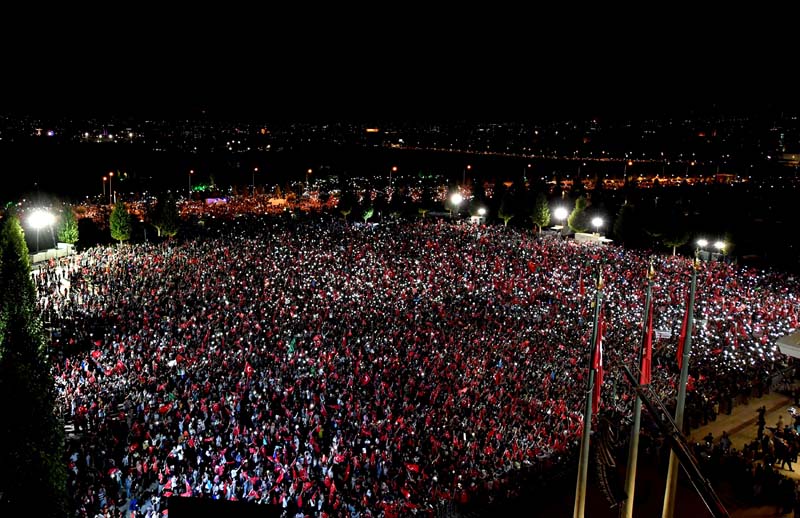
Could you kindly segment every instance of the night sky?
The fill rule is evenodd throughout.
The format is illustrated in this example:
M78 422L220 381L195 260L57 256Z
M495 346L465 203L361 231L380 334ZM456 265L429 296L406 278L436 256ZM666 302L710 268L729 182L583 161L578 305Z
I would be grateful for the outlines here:
M795 68L794 45L777 40L780 28L729 23L710 17L707 24L677 18L674 23L662 20L658 12L633 22L622 20L590 24L529 14L520 21L510 12L484 20L480 12L470 19L429 18L428 13L405 12L408 22L390 16L353 18L345 25L336 22L308 25L299 18L257 17L244 26L245 14L202 23L191 20L162 20L153 13L125 13L104 24L34 26L36 33L25 35L25 45L3 46L5 80L0 112L78 116L217 117L222 119L329 120L339 119L380 120L523 120L604 117L654 117L796 109L800 103L789 73ZM535 18L538 25L525 25Z

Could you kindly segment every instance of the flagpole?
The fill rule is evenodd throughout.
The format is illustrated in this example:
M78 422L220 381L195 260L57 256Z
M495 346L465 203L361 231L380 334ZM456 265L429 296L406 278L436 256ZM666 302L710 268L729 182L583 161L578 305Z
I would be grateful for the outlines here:
M586 395L584 418L584 424L581 443L575 501L573 518L584 518L585 502L588 468L592 414L593 392L596 372L594 368L596 348L596 342L599 330L599 319L602 296L602 274L600 269L598 273L598 282L595 296L594 321L590 348L588 370L589 374Z
M689 362L692 342L692 335L694 315L694 307L697 271L698 267L697 258L694 259L692 267L688 313L687 328L678 389L675 418L675 424L681 434L683 431L683 422ZM673 450L670 455L668 472L664 500L662 518L672 518L674 514L679 461L677 456Z
M623 516L626 518L632 518L635 492L635 482L637 467L642 401L637 391L634 403L634 417L629 445L628 461L626 470L625 491L627 498L625 503ZM648 275L648 279L646 291L643 326L641 344L638 355L637 364L641 369L643 355L648 332L652 289L653 281L652 263Z

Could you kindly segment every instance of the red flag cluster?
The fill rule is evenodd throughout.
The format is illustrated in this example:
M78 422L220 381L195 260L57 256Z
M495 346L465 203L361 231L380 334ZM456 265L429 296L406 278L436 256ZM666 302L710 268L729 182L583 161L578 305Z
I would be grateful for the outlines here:
M642 354L642 362L640 372L640 378L639 383L642 385L649 385L651 380L652 347L653 323L653 302L651 301L645 325L645 335Z
M682 369L682 358L684 350L685 343L687 336L687 332L689 313L689 294L687 291L686 302L686 309L680 333L678 345L677 350L677 361L679 369Z
M601 306L598 322L598 330L595 345L593 369L596 370L594 390L592 404L594 413L598 411L603 379L602 340L605 328L603 312Z

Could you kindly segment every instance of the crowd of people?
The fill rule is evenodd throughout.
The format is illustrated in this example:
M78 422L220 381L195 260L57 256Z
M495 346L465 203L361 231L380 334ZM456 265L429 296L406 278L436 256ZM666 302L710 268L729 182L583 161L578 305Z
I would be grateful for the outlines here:
M508 495L517 473L574 459L580 438L597 271L603 270L604 358L605 373L601 409L630 413L630 389L618 367L635 363L641 335L648 255L614 246L596 246L538 237L522 230L427 221L358 225L321 218L300 222L245 217L208 226L201 236L183 241L94 248L34 272L43 316L55 329L51 347L59 404L77 432L68 445L69 491L78 516L125 511L126 516L156 516L166 510L166 497L182 495L276 504L290 516L384 516L431 515L443 502L464 505L488 495ZM756 382L776 370L781 360L773 341L796 326L798 280L786 274L743 269L724 262L703 263L698 270L696 316L687 416L696 408L723 409L730 390ZM677 378L675 351L686 304L691 263L683 257L658 256L653 259L656 342L652 386L665 402L674 401Z

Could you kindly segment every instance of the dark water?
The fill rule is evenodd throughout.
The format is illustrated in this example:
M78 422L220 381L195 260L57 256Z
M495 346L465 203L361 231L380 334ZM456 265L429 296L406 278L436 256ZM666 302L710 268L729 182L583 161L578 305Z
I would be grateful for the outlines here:
M490 179L512 180L525 174L552 177L555 172L575 174L579 165L573 161L540 160L456 153L419 151L351 146L313 145L268 152L253 152L237 154L221 153L158 152L142 145L132 144L72 144L43 141L32 141L27 143L0 143L0 174L5 181L0 192L0 201L5 202L32 193L41 192L75 200L103 193L102 177L112 170L116 175L112 181L115 191L153 191L189 188L189 170L195 170L191 183L207 182L213 177L218 186L249 185L253 180L253 168L259 167L254 180L258 184L282 184L289 179L304 180L306 171L310 167L315 175L364 176L387 175L392 166L398 166L398 174L441 174L451 181L460 181L469 163L471 176ZM619 164L589 164L582 167L582 174L593 174L595 170L605 174L615 174L622 171ZM119 173L128 173L121 181Z

